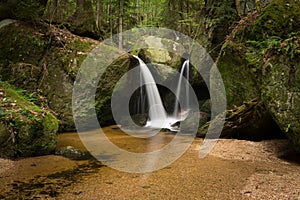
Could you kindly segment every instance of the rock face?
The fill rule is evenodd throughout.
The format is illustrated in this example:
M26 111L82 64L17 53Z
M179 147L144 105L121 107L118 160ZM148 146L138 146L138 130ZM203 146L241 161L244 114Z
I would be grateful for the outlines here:
M300 153L300 85L300 60L296 58L292 61L286 58L286 56L281 56L277 55L279 56L273 57L268 62L265 66L265 71L263 81L262 97L266 105L268 110L272 115L275 120L282 130L287 136L294 145L295 149Z
M257 123L268 119L266 118L260 118L264 116L272 117L274 124L279 127L284 134L291 140L294 145L296 150L300 152L300 130L299 121L300 117L299 106L300 103L299 62L300 23L299 12L300 1L291 0L285 1L273 0L261 11L255 11L251 13L237 24L232 33L228 35L217 60L217 65L222 76L226 91L228 106L229 110L243 106L252 99L261 99L263 108L267 115L262 115L255 121L250 122L256 124L256 130L264 130L266 124ZM226 123L223 133L229 130ZM237 124L239 128L242 124ZM237 131L242 132L247 129ZM235 132L232 129L230 133ZM245 116L241 118L243 120Z
M217 63L218 68L222 76L223 82L225 87L227 99L227 106L229 110L244 103L260 96L260 74L258 69L260 64L259 58L260 56L259 54L257 59L251 52L251 49L240 43L233 42L231 41L227 41L222 50L221 55Z
M56 119L53 115L30 102L24 97L18 94L13 88L2 82L0 82L0 157L9 157L30 156L48 154L52 152L56 147L57 137L58 123Z
M167 39L165 38L158 38L154 36L150 36L143 38L139 41L138 42L137 46L147 47L146 48L142 48L139 52L137 52L138 55L146 64L151 63L151 65L157 69L155 70L150 71L155 74L154 76L157 78L159 77L162 81L164 81L169 77L175 74L177 70L178 69L179 69L182 63L181 55L178 55L167 50L168 49L172 49L174 44L174 47L178 52L183 51L183 47L175 42Z
M261 100L256 99L251 101L247 102L240 106L233 109L227 111L226 114L225 123L222 131L220 137L225 138L233 138L250 140L252 141L256 141L268 139L279 138L284 137L277 125L274 121ZM198 137L203 137L207 132L210 122L201 127L197 134Z
M58 29L56 27L45 24L33 24L22 22L16 22L0 28L0 37L2 38L0 42L0 69L1 79L20 88L24 89L30 94L34 96L43 98L39 106L49 107L55 114L59 121L59 131L65 131L74 130L74 125L71 106L72 106L72 87L78 70L82 61L97 42L93 40L78 37L71 34L67 31Z
M117 83L126 72L132 68L138 65L138 61L132 56L128 54L124 54L119 58L114 61L110 66L108 66L105 72L102 76L99 82L97 89L95 99L96 97L96 103L95 108L98 120L101 126L105 126L115 124L111 110L111 99L114 88L115 87ZM126 84L121 86L122 87L126 87ZM123 105L116 105L119 106L125 106Z

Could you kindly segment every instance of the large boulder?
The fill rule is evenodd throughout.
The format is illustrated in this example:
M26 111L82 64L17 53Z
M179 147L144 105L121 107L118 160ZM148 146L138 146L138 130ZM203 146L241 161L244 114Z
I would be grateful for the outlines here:
M235 106L239 106L248 101L260 97L263 65L266 55L261 56L265 51L276 43L278 43L278 38L286 39L288 35L294 32L300 31L300 27L299 10L300 2L292 0L286 1L274 0L265 7L261 13L255 11L242 19L227 37L226 41L222 47L221 51L217 60L217 65L223 79L227 97L228 108L230 109Z
M222 76L223 81L226 92L227 100L227 108L231 109L244 103L260 96L260 86L261 80L260 67L260 55L251 50L253 49L246 46L242 43L237 42L227 41L224 45L217 63L218 68Z
M2 38L0 42L0 69L1 79L27 91L31 95L43 100L36 103L43 107L49 108L54 111L55 115L59 120L59 131L65 131L74 130L74 125L72 113L72 90L74 81L81 63L85 58L87 54L97 43L97 41L73 35L65 30L59 29L54 26L41 23L33 24L22 22L15 22L0 28L0 37Z
M220 137L225 138L233 138L249 140L256 141L267 139L280 138L284 137L279 128L272 118L272 117L261 100L259 99L255 99L247 102L240 106L233 109L227 110L226 115L224 126L221 133ZM198 137L204 137L206 134L210 125L213 125L214 122L208 122L200 128L197 134ZM218 117L214 119L218 121Z
M291 32L296 32L300 30L300 8L299 10L300 2L297 0L284 0L286 1L278 0L272 0L260 14L253 24L245 29L244 33L247 39L259 41L266 40L271 37L276 36L284 38Z
M40 108L26 99L30 97L21 96L20 94L23 90L16 90L7 84L0 82L0 157L13 157L41 155L52 153L56 149L58 124L57 119L50 113Z
M299 58L300 54L292 60L286 55L278 55L271 57L265 65L264 71L262 93L262 97L268 110L272 115L275 120L282 130L287 136L294 145L295 149L300 153L300 84L300 60ZM300 42L300 34L298 38ZM298 53L299 51L299 45L298 47Z
M111 109L111 99L116 85L123 75L131 69L138 66L138 60L131 55L126 53L112 62L107 68L105 72L102 76L99 82L95 96L96 102L95 108L98 120L101 126L105 126L115 124ZM120 89L125 88L127 84L130 84L130 78L137 78L135 77L128 77L124 83L120 86ZM122 104L118 105L113 106L125 106Z
M222 134L229 132L230 138L235 131L239 130L235 133L243 133L251 128L250 123L255 123L255 133L265 130L266 126L270 126L271 130L277 126L280 128L295 145L296 149L299 151L299 104L298 106L299 96L298 72L299 64L299 38L300 24L299 11L300 1L289 0L287 1L273 0L261 11L254 11L240 21L230 34L228 35L217 60L217 65L222 76L226 92L228 105L227 106L228 110L242 108L245 102L248 102L253 99L262 99L263 106L255 107L251 108L260 113L262 107L265 113L256 119L249 120L249 124L246 126L235 123L231 126L226 123ZM258 123L264 121L264 115L270 123ZM242 116L241 121L237 120L238 123L242 122L245 116ZM275 134L272 130L269 134ZM254 134L249 137L256 137ZM272 123L272 118L276 123ZM236 127L242 127L238 130ZM227 128L232 127L233 130Z

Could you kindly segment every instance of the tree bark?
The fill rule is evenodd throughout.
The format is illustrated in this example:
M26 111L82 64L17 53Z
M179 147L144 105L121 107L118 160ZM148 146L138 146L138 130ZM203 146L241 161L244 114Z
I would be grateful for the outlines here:
M123 39L122 35L123 29L123 23L124 7L124 0L119 0L119 49L123 49Z
M102 9L103 9L101 0L97 0L97 4L96 8L97 6L96 13L96 26L98 30L99 30L102 25L100 15L101 12L102 14Z

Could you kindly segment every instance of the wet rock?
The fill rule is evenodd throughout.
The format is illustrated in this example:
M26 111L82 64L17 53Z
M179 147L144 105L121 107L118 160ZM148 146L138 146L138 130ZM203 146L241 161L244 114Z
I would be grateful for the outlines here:
M145 63L150 65L150 69L155 79L159 79L163 81L167 80L170 76L175 75L177 71L180 67L182 63L182 59L181 57L185 51L186 51L182 45L166 38L160 38L153 36L147 36L138 41L136 45L142 48L139 52L135 52ZM174 52L168 51L173 49L175 48Z
M65 156L63 157L69 158L75 160L82 159L87 155L84 153L79 149L72 146L65 146L67 147L62 147L56 150L55 153L55 154Z

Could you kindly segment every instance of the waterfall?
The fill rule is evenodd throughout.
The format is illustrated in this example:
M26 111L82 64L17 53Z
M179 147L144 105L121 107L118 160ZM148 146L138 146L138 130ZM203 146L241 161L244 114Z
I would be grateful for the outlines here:
M165 109L155 81L150 71L145 63L138 57L134 56L139 61L140 77L139 76L140 81L139 94L140 96L137 103L137 110L142 114L144 114L146 110L146 99L149 107L148 119L145 127L156 128L165 128L169 129L173 131L178 131L180 127L173 127L176 122L182 121L188 116L189 110L189 84L184 81L184 74L188 82L189 78L189 60L187 60L183 63L177 86L176 93L176 97L173 114L169 116ZM185 95L185 98L180 98L180 95ZM180 113L179 110L179 99L181 100L180 103Z
M164 108L158 89L155 81L150 71L147 66L139 57L135 56L134 57L138 59L139 63L140 73L140 85L141 103L141 110L143 110L145 105L145 101L143 101L143 86L145 86L146 94L149 107L149 118L146 125L155 128L164 128L167 121L167 114Z
M174 106L173 117L178 120L181 121L185 119L188 113L189 109L189 101L190 103L189 96L189 87L188 83L183 84L182 81L184 77L184 73L187 80L188 82L189 80L189 60L187 60L183 63L180 74L176 91L176 97ZM185 98L182 99L180 105L180 113L179 110L179 98L184 92L185 94ZM185 86L185 91L182 91L183 85Z

